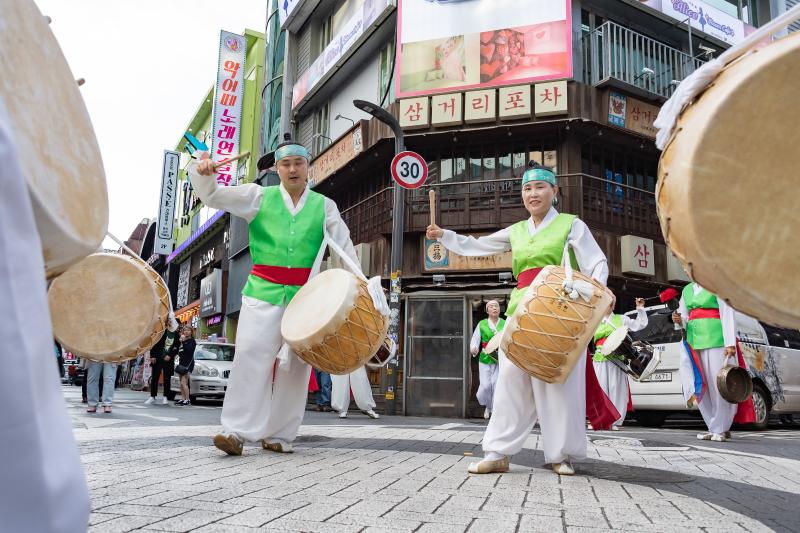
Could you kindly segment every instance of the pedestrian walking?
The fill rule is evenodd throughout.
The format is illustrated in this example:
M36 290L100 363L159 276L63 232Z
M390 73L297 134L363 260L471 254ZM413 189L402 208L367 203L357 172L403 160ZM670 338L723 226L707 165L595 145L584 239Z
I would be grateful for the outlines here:
M190 375L193 370L195 365L194 358L194 353L196 348L196 344L191 326L185 325L180 328L180 334L179 343L177 349L177 365L174 370L180 377L180 386L182 399L175 402L176 405L190 405Z

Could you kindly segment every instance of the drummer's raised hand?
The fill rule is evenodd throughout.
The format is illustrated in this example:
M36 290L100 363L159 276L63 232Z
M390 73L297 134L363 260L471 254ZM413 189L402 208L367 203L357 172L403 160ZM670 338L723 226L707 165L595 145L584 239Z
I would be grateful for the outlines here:
M680 325L682 324L682 320L681 316L677 311L673 311L672 316L672 320L675 324Z
M431 240L435 240L439 239L443 236L444 232L438 225L432 224L427 227L426 233L426 237Z
M215 174L214 164L211 160L208 152L201 152L198 163L196 168L199 175L206 176L210 176Z

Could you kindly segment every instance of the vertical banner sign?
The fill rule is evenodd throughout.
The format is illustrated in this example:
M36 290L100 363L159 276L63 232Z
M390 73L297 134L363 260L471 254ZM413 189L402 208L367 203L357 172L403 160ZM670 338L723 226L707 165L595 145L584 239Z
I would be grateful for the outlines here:
M217 162L223 161L239 153L244 82L243 71L245 65L246 49L246 37L221 30L213 116L212 161ZM238 162L233 162L218 168L217 182L222 186L237 185Z
M174 241L173 232L177 194L177 178L180 165L180 153L164 150L162 177L162 183L154 254L169 255L173 250Z

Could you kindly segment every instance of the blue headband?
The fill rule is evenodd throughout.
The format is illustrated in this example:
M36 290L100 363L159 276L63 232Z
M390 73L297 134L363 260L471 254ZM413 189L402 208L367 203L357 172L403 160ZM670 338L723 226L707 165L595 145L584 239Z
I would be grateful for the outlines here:
M305 158L306 160L310 162L311 156L308 150L303 146L299 144L290 144L278 148L275 152L275 162L279 161L284 158L288 157L297 156Z
M545 181L553 186L557 186L555 174L550 170L543 168L534 168L528 170L523 174L522 181L522 186L525 186L527 183L535 181Z

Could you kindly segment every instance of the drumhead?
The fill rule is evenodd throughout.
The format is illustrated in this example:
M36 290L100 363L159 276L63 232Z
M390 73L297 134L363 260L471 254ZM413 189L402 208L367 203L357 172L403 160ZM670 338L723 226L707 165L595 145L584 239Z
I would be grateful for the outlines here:
M329 269L314 277L300 289L287 307L281 323L281 332L284 340L296 349L305 349L323 341L326 336L334 333L345 320L352 309L359 292L357 278L349 272L342 269Z
M48 292L49 302L54 334L59 343L77 355L92 360L113 362L139 355L136 350L151 338L155 329L164 325L159 323L165 319L163 291L153 279L144 265L126 256L110 253L98 253L85 258L53 281Z
M0 118L12 135L29 189L43 250L47 276L52 277L63 271L70 265L97 250L107 231L108 209L106 182L99 147L79 89L56 40L44 18L32 0L0 0Z
M621 326L614 330L606 339L603 345L599 346L599 351L602 355L607 356L612 354L620 347L627 337L629 332L628 328L625 326Z
M676 135L662 154L656 191L659 218L667 244L688 271L691 278L742 312L768 323L793 328L800 328L800 291L794 290L792 280L800 260L800 248L795 243L800 214L794 193L800 185L800 127L800 106L797 101L800 78L800 33L795 33L750 53L728 66L707 90L681 114Z

